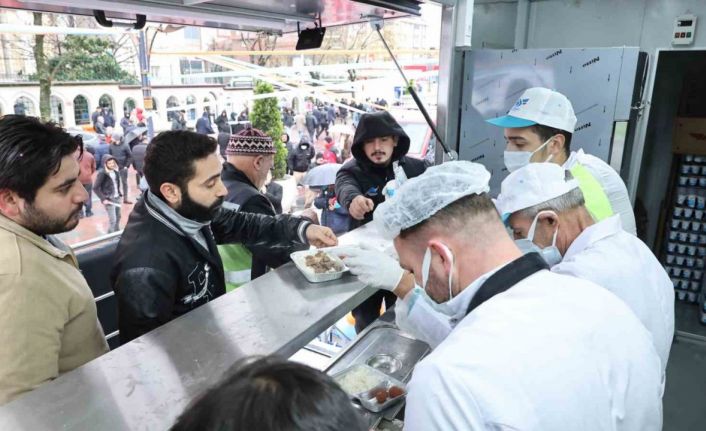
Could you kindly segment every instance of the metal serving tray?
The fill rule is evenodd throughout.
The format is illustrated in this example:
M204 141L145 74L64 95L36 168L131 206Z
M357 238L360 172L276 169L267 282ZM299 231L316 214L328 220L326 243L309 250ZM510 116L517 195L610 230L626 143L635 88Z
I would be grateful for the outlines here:
M389 323L382 323L378 320L359 336L357 340L338 355L325 372L330 375L335 375L354 365L361 364L369 365L402 382L408 383L415 365L432 350L427 344L419 340L414 339L403 333L394 325ZM405 403L396 403L379 413L373 413L361 408L361 412L368 421L368 427L375 428L383 418L390 420L394 419Z

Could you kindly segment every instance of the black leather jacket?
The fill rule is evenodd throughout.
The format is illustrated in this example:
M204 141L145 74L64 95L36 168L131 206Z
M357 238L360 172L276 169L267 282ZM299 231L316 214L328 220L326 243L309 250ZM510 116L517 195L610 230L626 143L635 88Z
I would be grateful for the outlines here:
M118 245L110 278L118 303L118 317L121 343L125 343L144 334L177 317L226 293L222 262L215 244L237 242L248 245L269 246L274 250L290 247L294 244L302 244L298 233L307 227L301 223L311 223L304 219L285 215L274 217L247 213L221 208L210 225L201 229L208 243L207 251L149 202L157 197L146 193L136 204Z
M250 213L262 214L274 216L277 212L272 202L253 185L245 174L230 163L225 163L222 173L222 180L228 191L226 198L228 202L235 204L239 207L239 211ZM276 251L266 246L246 246L253 255L252 259L251 280L266 274L267 267L276 268L289 261L289 256L293 252L305 249L309 246L293 243L291 247L280 249Z

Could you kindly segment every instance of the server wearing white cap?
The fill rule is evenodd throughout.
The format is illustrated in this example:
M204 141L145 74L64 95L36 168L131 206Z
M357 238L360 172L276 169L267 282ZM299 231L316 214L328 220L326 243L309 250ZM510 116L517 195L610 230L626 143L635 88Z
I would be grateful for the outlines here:
M571 152L570 147L577 119L570 101L561 93L546 88L537 87L528 89L523 93L505 116L487 120L491 124L505 128L504 134L507 144L504 154L505 167L512 172L532 162L551 162L570 170L579 183L585 197L587 208L595 220L600 221L614 214L620 214L622 227L627 233L636 234L635 217L625 184L616 171L599 158L585 153L581 149Z
M662 372L665 372L674 332L674 292L672 282L661 265L647 246L636 237L625 232L621 228L619 216L615 215L596 223L586 209L583 195L578 183L569 172L557 165L549 163L533 163L512 173L503 181L496 205L501 215L512 229L520 248L540 252L555 273L571 275L594 282L612 292L627 304L651 334L662 363Z
M588 281L549 272L543 259L536 253L523 254L509 237L487 192L490 175L482 165L469 162L449 162L428 169L425 173L404 183L390 200L380 204L373 217L384 235L393 239L402 268L410 272L419 287L414 290L424 289L428 295L417 295L417 304L407 304L412 313L426 313L424 305L429 300L435 312L457 323L449 335L416 367L409 385L405 418L405 430L476 430L499 429L557 431L639 431L662 430L661 365L649 333L625 304L610 292ZM388 262L364 262L380 256L368 251L346 259L356 261L352 272ZM404 284L405 276L383 275L387 282Z

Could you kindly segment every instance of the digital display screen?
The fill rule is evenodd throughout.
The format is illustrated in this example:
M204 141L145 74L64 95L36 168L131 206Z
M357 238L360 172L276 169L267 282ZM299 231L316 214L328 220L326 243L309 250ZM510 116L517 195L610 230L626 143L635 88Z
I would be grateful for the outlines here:
M692 26L693 22L693 20L678 20L677 23L678 26L683 27Z

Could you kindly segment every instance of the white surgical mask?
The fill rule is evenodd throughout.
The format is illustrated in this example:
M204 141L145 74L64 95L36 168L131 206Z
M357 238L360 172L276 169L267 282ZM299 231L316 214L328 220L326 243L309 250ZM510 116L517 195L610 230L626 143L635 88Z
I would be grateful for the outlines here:
M542 149L551 141L553 137L552 137L547 140L539 147L533 152L527 151L504 151L504 163L509 172L513 172L529 164L531 159L534 154ZM550 162L553 157L552 153L544 162Z
M448 299L444 303L438 304L432 299L432 306L439 312L449 315L453 314L447 304L453 299L452 286L453 275L450 271L448 282ZM427 247L422 264L422 289L426 290L429 279L429 275L431 263L431 249ZM451 261L451 269L453 269L455 258L452 251L442 244L441 245L450 257Z
M533 242L537 222L540 215L545 212L540 212L535 217L529 229L527 238L514 241L523 254L526 254L532 252L536 252L543 258L550 268L562 261L562 256L556 244L556 241L558 233L558 228L555 230L552 241L552 245L544 248L541 248ZM551 210L547 212L553 213Z

